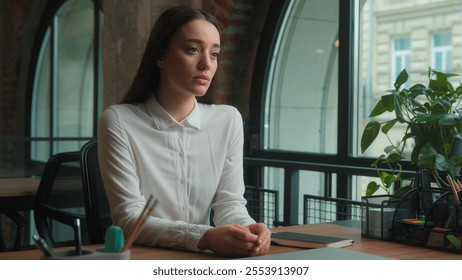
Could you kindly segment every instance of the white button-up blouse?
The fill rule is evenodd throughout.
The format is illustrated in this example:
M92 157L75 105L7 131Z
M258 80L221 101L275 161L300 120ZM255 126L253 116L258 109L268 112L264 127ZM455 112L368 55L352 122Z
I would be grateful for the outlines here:
M197 103L189 116L179 123L165 111L157 101L155 97L151 98L143 104L120 104L107 107L100 119L98 129L98 154L104 185L110 205L112 218L127 234L131 231L148 197L152 194L159 201L152 215L147 221L137 240L138 243L194 250L198 250L197 245L202 235L211 227L207 224L211 207L214 211L214 225L237 223L245 226L256 222L249 216L245 206L243 174L243 137L242 118L236 108L226 105L208 105Z

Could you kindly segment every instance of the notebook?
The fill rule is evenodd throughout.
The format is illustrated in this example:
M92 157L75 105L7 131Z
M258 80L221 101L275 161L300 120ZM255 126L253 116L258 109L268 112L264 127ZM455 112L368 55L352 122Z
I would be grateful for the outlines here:
M275 254L270 254L254 257L244 258L242 259L257 260L391 260L385 257L361 252L338 248L326 247L315 249L303 250L291 252Z
M278 233L273 233L271 239L273 243L277 245L294 247L305 248L314 248L331 247L340 248L352 245L354 240L343 238L317 235L300 233L292 232L276 232Z

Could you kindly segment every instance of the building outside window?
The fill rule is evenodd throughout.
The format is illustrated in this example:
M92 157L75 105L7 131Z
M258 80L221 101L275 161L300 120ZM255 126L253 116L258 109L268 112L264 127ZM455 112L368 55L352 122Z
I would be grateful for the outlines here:
M355 69L358 69L358 79L355 79L357 92L354 93L355 115L354 132L356 136L355 150L352 156L359 157L377 157L381 154L388 140L379 135L379 141L374 142L364 155L359 153L359 142L364 127L370 120L367 116L380 97L388 90L393 88L393 83L400 72L405 68L410 76L406 86L418 83L426 84L428 80L427 74L429 66L437 70L462 74L462 1L443 0L435 1L420 1L414 0L402 1L380 0L368 0L366 1L355 1L356 5L355 16L358 24L355 39L357 60ZM400 139L404 131L403 127L395 126L391 132L391 139ZM364 189L370 178L358 178L359 185ZM408 154L414 144L410 143L407 148ZM462 79L454 79L455 84Z
M431 53L432 61L431 66L435 69L444 72L448 72L452 70L452 37L450 33L437 33L432 36L432 48Z

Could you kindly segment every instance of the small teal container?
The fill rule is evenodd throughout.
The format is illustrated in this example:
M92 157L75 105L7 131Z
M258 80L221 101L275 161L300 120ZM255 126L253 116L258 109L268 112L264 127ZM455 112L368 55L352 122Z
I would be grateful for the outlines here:
M108 228L105 235L105 252L109 252L116 253L121 252L124 246L124 236L123 231L120 227L113 225Z

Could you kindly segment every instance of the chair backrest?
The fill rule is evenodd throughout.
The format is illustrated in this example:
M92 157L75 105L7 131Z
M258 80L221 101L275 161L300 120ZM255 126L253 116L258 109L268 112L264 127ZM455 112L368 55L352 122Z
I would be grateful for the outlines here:
M63 246L68 246L79 242L80 235L77 230L83 230L77 227L76 219L80 219L83 223L85 219L83 205L83 200L81 175L79 158L81 154L77 151L73 152L58 153L49 158L43 171L34 202L34 218L37 231L40 236L52 247ZM58 224L67 225L73 229L74 239L70 239L65 230L66 228ZM54 235L53 232L59 232Z
M89 238L89 243L96 244L104 243L104 236L107 228L113 224L112 220L110 216L110 209L102 180L98 161L97 146L97 140L95 139L86 143L81 149L81 160L83 185L85 201L85 207Z

